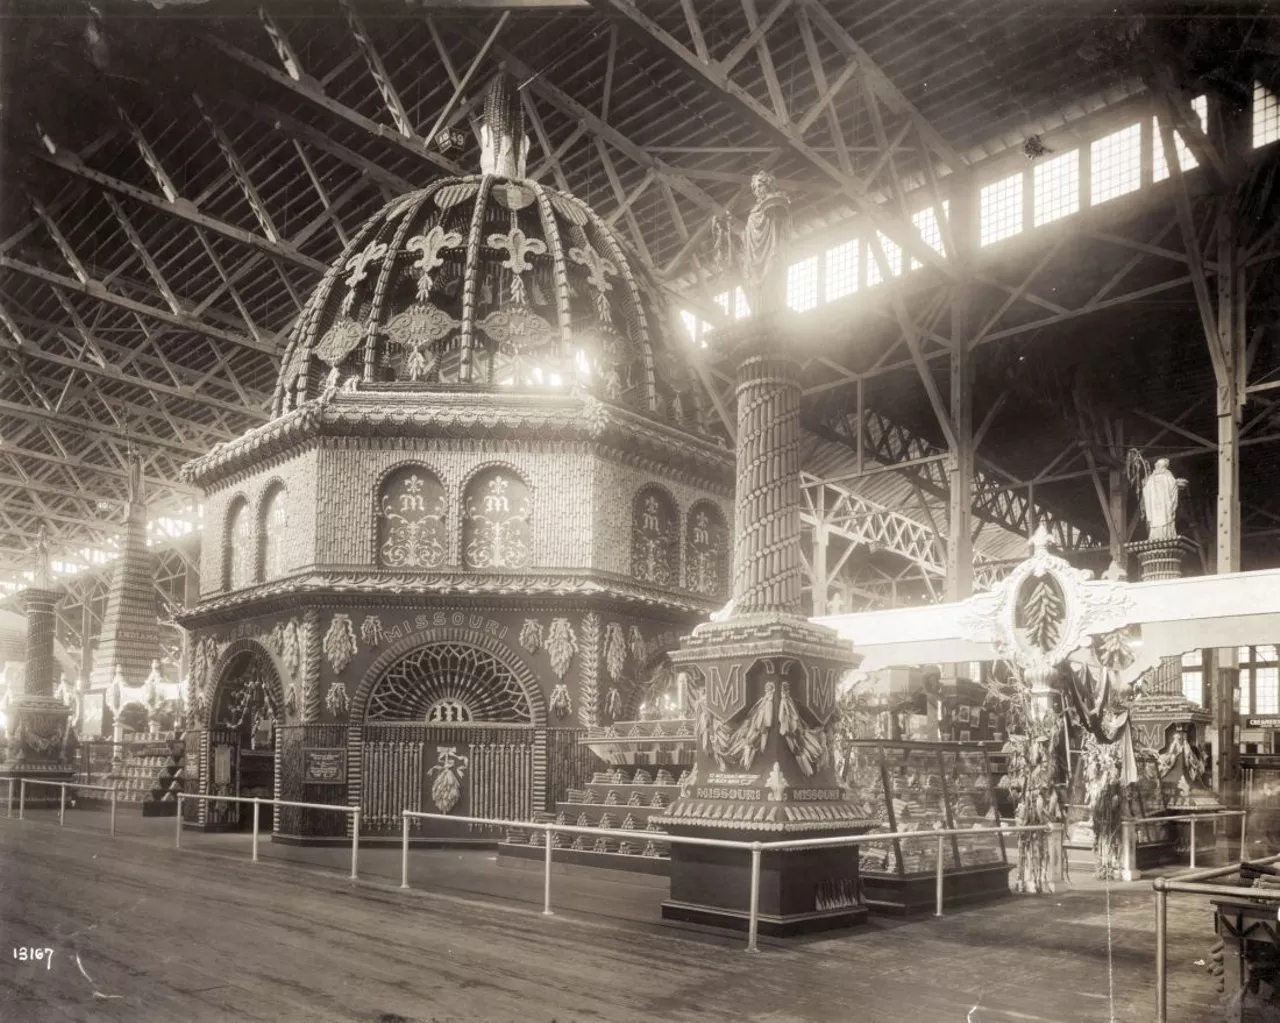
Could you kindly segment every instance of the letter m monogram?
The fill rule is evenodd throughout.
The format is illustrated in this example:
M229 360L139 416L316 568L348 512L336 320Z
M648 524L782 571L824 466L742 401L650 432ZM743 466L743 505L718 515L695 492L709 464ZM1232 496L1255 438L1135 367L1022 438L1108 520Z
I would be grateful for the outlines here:
M745 686L740 665L734 664L729 669L727 675L722 675L720 666L710 665L706 667L707 677L706 689L708 705L715 716L722 720L730 719L745 707L746 701Z
M820 724L824 724L830 719L836 708L837 671L833 668L823 668L810 665L808 669L808 687L807 698L808 708Z

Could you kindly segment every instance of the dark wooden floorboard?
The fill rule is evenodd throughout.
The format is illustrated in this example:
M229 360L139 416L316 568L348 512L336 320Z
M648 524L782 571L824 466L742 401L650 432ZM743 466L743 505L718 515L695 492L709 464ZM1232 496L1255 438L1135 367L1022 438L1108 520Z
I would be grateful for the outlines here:
M1117 886L1109 893L1091 886L1044 898L1019 898L910 921L875 919L868 928L794 942L765 941L760 955L745 954L742 937L681 927L660 921L661 889L559 873L552 879L557 916L541 916L541 874L499 867L490 853L416 849L412 855L413 892L399 892L399 850L362 849L360 883L347 881L348 849L304 850L262 842L264 864L247 863L248 837L184 835L182 852L170 849L172 822L122 818L120 839L76 826L59 830L42 814L37 822L0 821L0 1021L376 1020L394 1016L421 1023L468 1020L537 1023L592 1021L848 1021L995 1023L1103 1023L1153 1019L1153 919L1150 886ZM1212 982L1195 963L1212 943L1211 918L1202 902L1190 897L1170 903L1171 1021L1189 1023L1215 1018ZM12 946L54 947L53 969L14 961Z

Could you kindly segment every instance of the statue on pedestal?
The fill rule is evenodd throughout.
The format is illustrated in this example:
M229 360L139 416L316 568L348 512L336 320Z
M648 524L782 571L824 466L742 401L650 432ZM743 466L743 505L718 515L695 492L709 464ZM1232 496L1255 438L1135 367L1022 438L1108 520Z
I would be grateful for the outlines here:
M47 528L42 524L38 531L34 549L33 584L37 589L49 590L53 586L53 578Z
M791 237L790 198L779 189L772 174L762 170L752 175L751 186L755 201L740 235L728 214L714 221L716 261L723 271L741 273L749 310L759 315L784 306L786 277L783 265L786 247Z
M1142 513L1148 523L1148 540L1172 540L1178 537L1176 519L1180 491L1187 486L1187 480L1174 477L1169 467L1168 458L1157 458L1154 469L1150 469L1144 457L1138 451L1130 451L1127 460L1127 471L1130 479L1141 493Z

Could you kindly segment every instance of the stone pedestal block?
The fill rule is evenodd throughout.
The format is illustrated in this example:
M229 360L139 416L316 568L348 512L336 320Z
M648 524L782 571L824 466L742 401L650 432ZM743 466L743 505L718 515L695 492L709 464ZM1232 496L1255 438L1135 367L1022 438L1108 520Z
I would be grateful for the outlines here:
M851 846L762 853L758 909L758 930L762 935L783 936L851 926L864 922L869 912L861 899L856 848ZM662 911L664 918L742 930L749 928L751 859L750 851L673 843L671 855L671 891ZM738 841L778 841L783 837L775 831L747 830L719 831L714 835L693 826L668 826L672 835L694 835ZM807 832L799 837L812 838L847 833L843 828L825 832Z

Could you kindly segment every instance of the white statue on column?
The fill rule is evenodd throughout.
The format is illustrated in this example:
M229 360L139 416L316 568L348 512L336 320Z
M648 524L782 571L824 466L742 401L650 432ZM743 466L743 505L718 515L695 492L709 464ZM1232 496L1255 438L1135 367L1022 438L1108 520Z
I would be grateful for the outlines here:
M1142 511L1148 525L1148 540L1172 540L1178 537L1176 520L1180 491L1187 486L1187 481L1174 476L1169 467L1168 458L1157 458L1154 468L1150 468L1144 457L1137 451L1130 451L1127 460L1127 469L1130 479L1141 492Z

